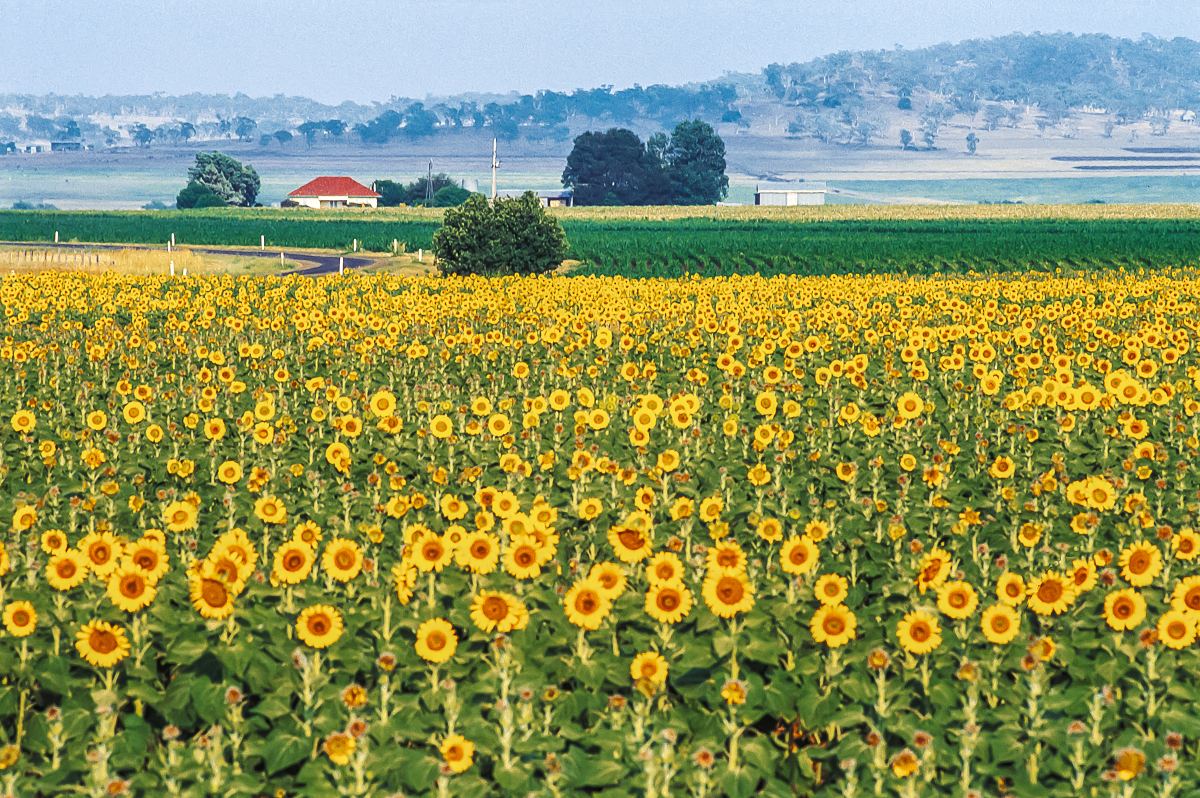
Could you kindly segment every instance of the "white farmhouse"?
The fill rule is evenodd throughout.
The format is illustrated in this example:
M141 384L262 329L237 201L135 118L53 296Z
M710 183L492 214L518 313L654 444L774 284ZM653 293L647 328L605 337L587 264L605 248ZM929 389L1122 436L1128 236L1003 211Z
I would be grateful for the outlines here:
M377 207L380 194L349 177L343 176L321 176L290 192L287 199L281 204L285 207L299 206L312 208Z

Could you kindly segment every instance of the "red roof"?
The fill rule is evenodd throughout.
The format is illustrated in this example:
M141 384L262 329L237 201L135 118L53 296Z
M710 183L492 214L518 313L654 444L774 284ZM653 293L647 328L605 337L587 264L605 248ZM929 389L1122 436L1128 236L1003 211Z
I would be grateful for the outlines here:
M344 176L321 176L290 192L288 196L293 197L333 196L362 197L380 197L381 195L351 178Z

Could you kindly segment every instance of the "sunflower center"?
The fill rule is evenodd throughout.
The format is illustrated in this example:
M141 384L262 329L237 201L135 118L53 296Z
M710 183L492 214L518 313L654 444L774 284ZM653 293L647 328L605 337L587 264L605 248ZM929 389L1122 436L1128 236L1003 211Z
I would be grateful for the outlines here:
M488 618L494 621L502 619L508 614L508 604L503 598L496 596L489 596L484 601L482 605L483 614Z
M624 529L617 533L617 537L623 546L630 550L637 550L643 547L645 540L642 534L636 530L630 529Z
M1146 571L1150 565L1150 557L1145 551L1137 551L1130 557L1128 565L1130 572L1136 574L1140 574Z
M101 654L106 654L110 653L118 647L118 642L116 636L111 632L105 629L95 629L90 634L88 639L90 648Z
M656 599L656 603L659 608L665 611L672 611L680 607L681 601L679 594L673 590L665 590L660 592Z
M918 622L911 625L909 632L911 638L917 642L923 642L929 639L931 635L931 631L928 625L923 622Z
M840 635L845 629L845 622L839 617L831 615L825 618L822 625L826 634L833 636Z
M1037 593L1038 598L1042 601L1048 604L1052 604L1058 601L1063 596L1063 587L1059 582L1052 580L1048 580L1039 586Z
M323 614L316 614L309 618L307 625L309 631L316 635L320 636L325 634L331 629L331 623L328 617Z
M141 596L144 591L145 585L144 581L140 576L134 575L129 575L122 579L120 583L120 591L126 598L137 598Z
M336 554L334 560L337 566L342 569L348 569L352 567L355 561L354 554L346 550L342 550Z
M282 563L285 570L292 572L299 571L303 566L306 559L302 553L297 551L291 551L284 556Z
M514 558L518 565L525 567L532 565L536 560L536 555L530 547L522 547L515 553Z
M745 591L743 586L739 580L731 577L724 577L719 581L715 591L717 596L723 603L732 605L737 603L743 598Z
M583 591L577 598L575 604L576 609L584 614L591 614L599 608L599 603L597 595L591 591Z
M228 599L228 594L223 584L219 580L206 579L201 582L201 596L205 603L212 607L223 607L226 603Z
M995 615L991 621L992 630L998 633L1005 633L1010 627L1010 621L1005 615Z
M429 634L426 639L426 644L429 649L433 651L439 651L446 647L447 641L446 637L441 631L434 631Z

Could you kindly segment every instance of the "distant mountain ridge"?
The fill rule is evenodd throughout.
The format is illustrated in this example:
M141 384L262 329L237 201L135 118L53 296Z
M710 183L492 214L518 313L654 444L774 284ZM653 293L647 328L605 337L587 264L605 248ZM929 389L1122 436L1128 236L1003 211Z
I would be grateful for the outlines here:
M803 62L769 65L758 73L728 74L710 81L679 86L654 85L615 90L611 87L521 94L467 94L420 100L396 97L381 102L328 104L297 96L252 97L207 94L83 96L0 94L0 142L80 140L95 146L174 144L236 138L287 147L295 139L311 144L334 138L370 145L435 136L449 130L488 128L501 139L527 138L566 141L581 130L617 126L643 131L662 129L684 118L703 118L728 133L798 136L844 146L863 146L895 133L898 125L910 125L914 146L935 141L941 126L952 119L980 129L1036 124L1040 130L1070 138L1074 117L1103 115L1111 126L1146 124L1161 135L1173 124L1194 124L1200 105L1200 42L1184 38L1121 38L1098 34L1010 34L913 49L838 52Z

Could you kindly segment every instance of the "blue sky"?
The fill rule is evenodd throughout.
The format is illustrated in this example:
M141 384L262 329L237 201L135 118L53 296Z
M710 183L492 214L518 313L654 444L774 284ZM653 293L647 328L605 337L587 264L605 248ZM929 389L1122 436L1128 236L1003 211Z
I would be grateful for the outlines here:
M299 94L326 102L384 100L393 95L418 97L472 91L498 91L682 82L716 77L726 71L756 71L767 63L796 61L842 49L911 48L938 42L1019 31L1060 31L1200 37L1200 10L1194 0L997 0L982 2L847 0L723 0L423 0L189 0L0 0L0 92L83 94L129 93L244 92L252 95Z

